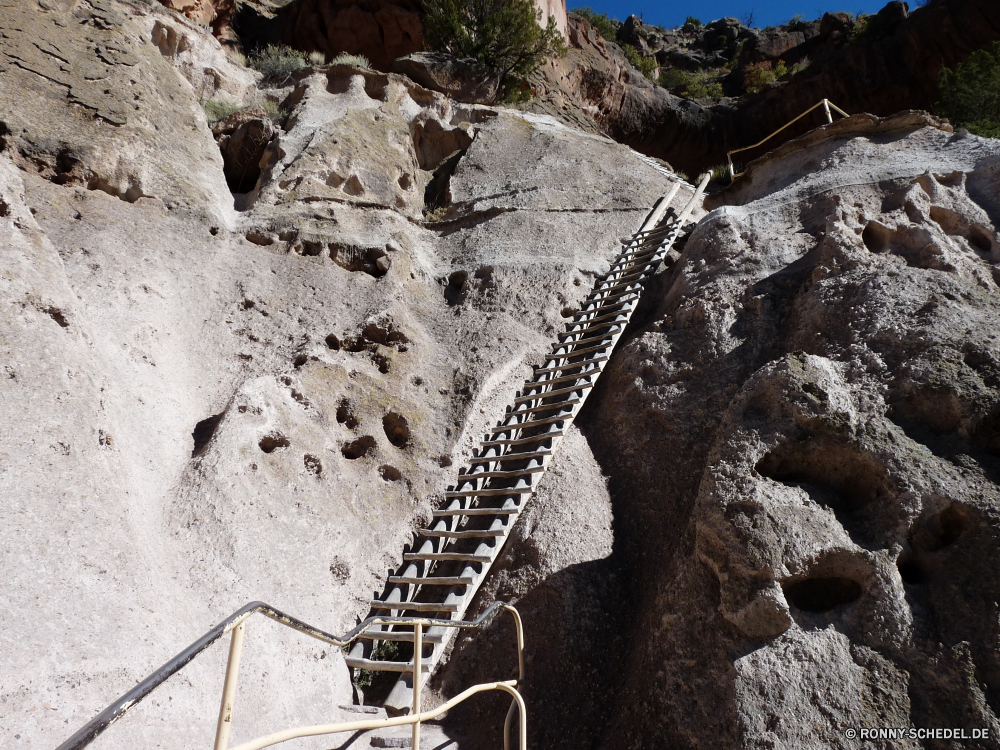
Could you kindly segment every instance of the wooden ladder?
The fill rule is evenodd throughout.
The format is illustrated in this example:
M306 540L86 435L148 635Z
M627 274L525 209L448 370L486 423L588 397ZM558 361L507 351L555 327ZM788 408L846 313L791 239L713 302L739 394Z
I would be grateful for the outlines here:
M417 533L410 551L403 554L402 564L388 579L383 593L371 602L371 615L412 615L419 613L445 619L460 619L495 562L566 433L596 383L635 310L645 281L653 274L682 231L707 184L707 175L681 213L664 218L681 185L678 181L658 203L640 229L626 244L607 275L600 279L543 362L513 400L501 422L484 439L467 467L460 470L456 486L445 493L445 506L433 512L432 524ZM353 669L402 672L383 706L391 713L405 713L411 709L412 674L403 671L411 657L404 646L399 662L371 658L375 641L414 642L413 627L395 627L367 631L351 651L346 663ZM423 636L423 672L430 675L454 634L455 628L430 627Z

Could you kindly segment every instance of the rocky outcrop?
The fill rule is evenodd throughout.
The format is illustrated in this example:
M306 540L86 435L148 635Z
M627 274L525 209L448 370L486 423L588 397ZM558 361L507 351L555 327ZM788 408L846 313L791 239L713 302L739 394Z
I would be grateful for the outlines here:
M589 120L600 131L649 155L661 158L681 169L692 172L725 162L727 151L757 142L788 123L825 96L849 113L867 112L884 116L908 108L931 109L938 98L937 80L940 69L963 61L973 51L1000 39L1000 7L987 0L934 0L907 15L905 4L894 1L869 21L864 33L851 42L853 22L846 14L828 14L819 21L771 31L747 30L736 19L721 19L700 29L659 30L630 18L618 33L623 42L641 40L660 63L692 71L732 64L735 68L723 82L726 93L743 96L718 101L681 99L650 83L628 65L618 48L602 39L585 20L570 13L569 56L542 69L532 81L539 102L528 105L578 124ZM780 59L791 67L800 62L804 66L794 75L755 94L743 94L744 64L775 63ZM760 151L738 157L748 160L822 123L821 114L815 114L767 143Z
M992 436L1000 394L1000 352L992 323L1000 305L998 142L954 135L915 115L885 121L860 117L772 156L728 192L690 238L645 326L618 355L593 425L595 455L611 474L616 541L632 581L653 570L650 583L628 592L643 617L634 625L617 717L604 733L604 748L633 747L650 735L673 747L854 747L843 734L845 727L968 725L997 731L1000 681L995 643L1000 464ZM638 434L626 414L643 413L646 429ZM969 743L969 747L993 747L994 740Z
M278 10L277 19L281 37L289 44L301 50L324 52L330 59L341 53L365 56L377 70L388 71L394 59L421 51L423 44L421 17L422 7L419 0L366 0L362 3L351 0L297 0Z
M236 0L158 0L161 4L170 9L181 13L193 22L206 26L210 26L217 36L228 25L236 6Z
M392 62L392 71L406 76L421 86L443 94L456 101L464 103L493 103L497 96L500 81L498 74L475 60L468 58L457 58L449 54L423 52L406 56Z

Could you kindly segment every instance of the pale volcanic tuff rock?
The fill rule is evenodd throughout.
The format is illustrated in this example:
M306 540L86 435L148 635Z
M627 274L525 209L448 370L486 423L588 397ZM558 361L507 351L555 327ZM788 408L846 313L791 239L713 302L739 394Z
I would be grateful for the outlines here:
M340 67L303 71L283 89L259 92L284 99L292 115L271 141L257 189L237 200L226 189L222 158L198 106L197 92L154 43L147 8L107 2L4 8L4 149L0 159L3 328L0 403L1 639L0 746L52 747L139 679L247 600L262 599L333 632L349 628L397 561L415 523L426 518L470 449L503 408L628 234L637 227L669 182L627 149L539 116L455 104L399 77ZM340 652L255 619L249 625L233 741L292 725L335 721L352 694ZM213 734L225 656L221 645L114 727L96 746L193 747ZM130 61L102 69L109 80L89 108L71 96L77 73L61 69L44 44L86 62L97 44ZM435 174L435 219L423 220L423 196ZM105 119L103 111L124 111L122 125ZM143 94L131 110L131 80Z
M1000 634L1000 453L996 439L1000 397L998 189L999 142L949 132L927 117L908 114L886 120L861 116L786 146L714 200L717 207L699 224L663 285L656 312L610 362L590 430L597 458L611 475L616 544L637 611L615 708L601 747L637 747L653 736L672 747L854 747L842 730L862 726L965 726L1000 731L1000 663L995 645ZM990 740L965 743L969 747L996 747Z

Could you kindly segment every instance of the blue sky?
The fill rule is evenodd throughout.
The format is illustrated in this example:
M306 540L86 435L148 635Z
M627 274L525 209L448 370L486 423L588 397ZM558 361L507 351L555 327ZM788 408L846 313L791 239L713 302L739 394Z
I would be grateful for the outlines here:
M754 26L763 28L768 25L779 25L797 14L802 14L805 21L820 18L825 12L843 10L855 13L875 13L883 7L889 0L697 0L658 2L651 0L567 0L567 9L582 6L589 6L598 12L623 20L631 14L640 15L646 23L667 27L680 26L690 14L705 23L728 15L739 18L752 11L754 15ZM911 9L915 7L916 2L909 2Z

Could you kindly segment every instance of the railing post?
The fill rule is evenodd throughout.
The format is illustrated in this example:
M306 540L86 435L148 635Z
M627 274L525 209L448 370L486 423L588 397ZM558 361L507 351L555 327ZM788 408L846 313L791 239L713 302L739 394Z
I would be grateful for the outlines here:
M244 636L245 619L233 628L221 704L214 750L226 750L230 733L238 675Z
M422 688L422 649L423 621L417 621L414 627L413 689L413 712L415 716L421 712L422 706L421 692ZM420 750L420 721L418 720L412 726L412 738L411 742L412 750Z
M822 102L825 115L829 124L833 124L833 119L828 100L824 98Z

